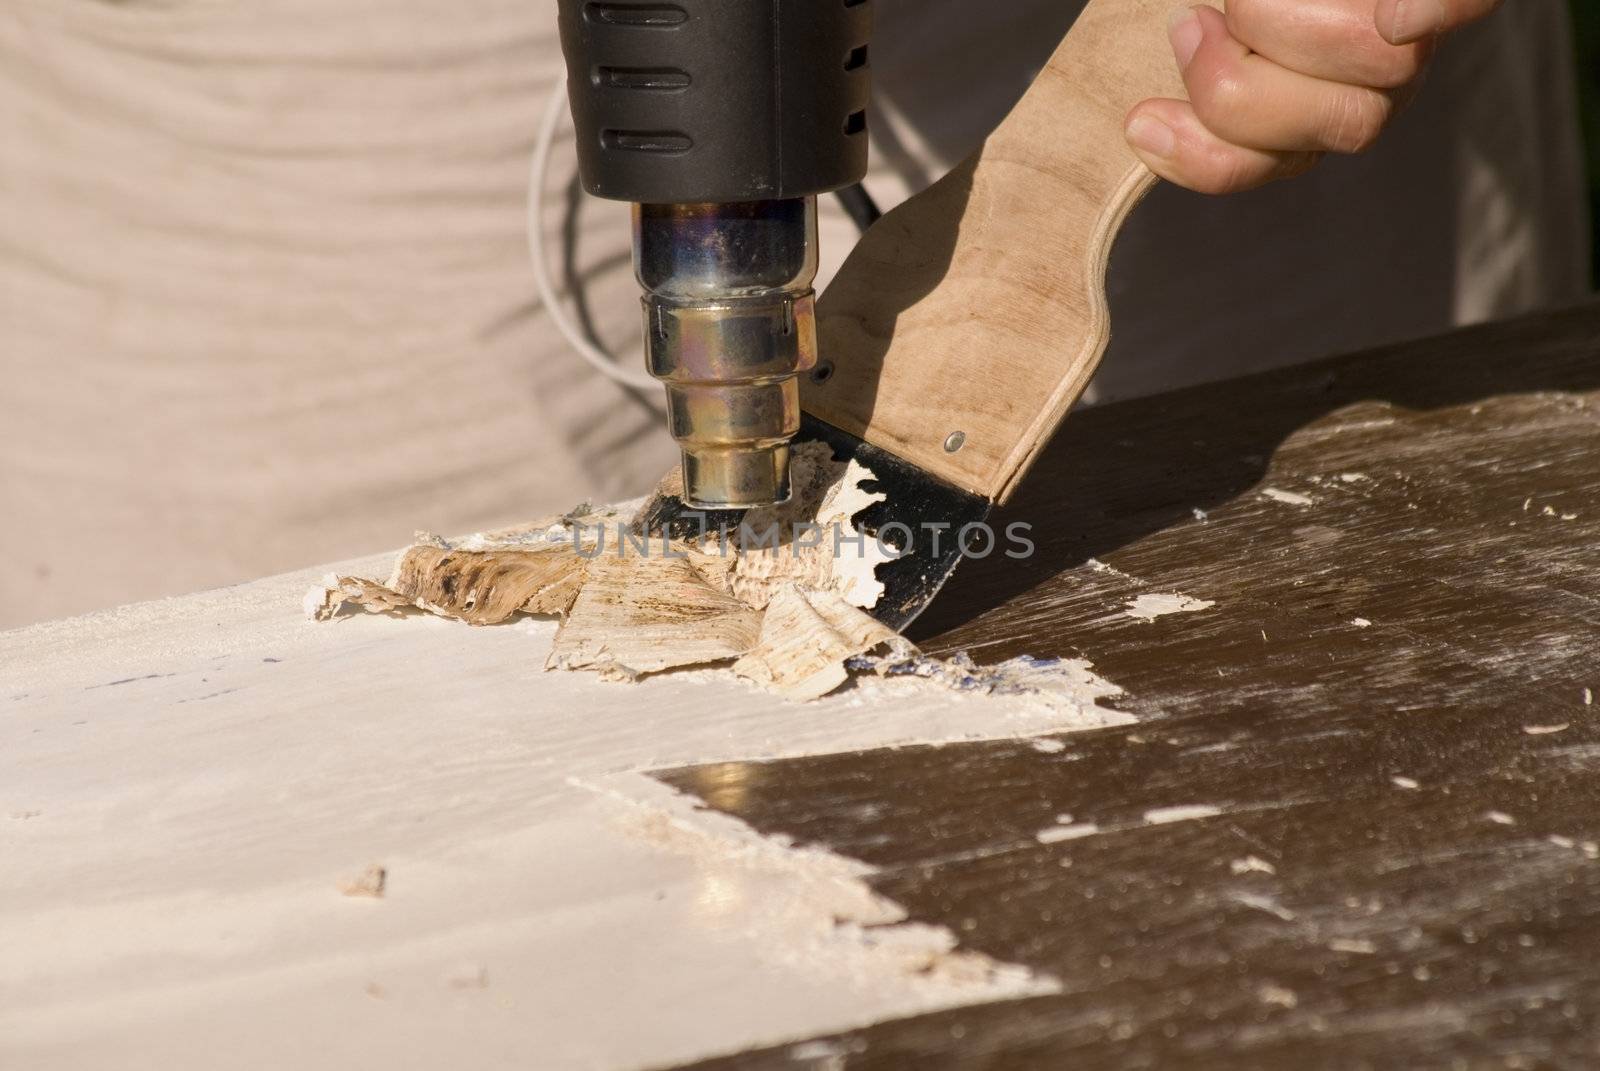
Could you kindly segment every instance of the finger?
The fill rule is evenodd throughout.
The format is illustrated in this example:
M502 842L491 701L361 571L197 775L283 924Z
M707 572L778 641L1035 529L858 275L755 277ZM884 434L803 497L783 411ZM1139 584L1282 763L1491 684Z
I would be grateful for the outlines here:
M1392 44L1401 45L1445 33L1487 16L1500 6L1501 0L1378 0L1375 16L1375 25L1382 37Z
M1267 151L1329 151L1354 154L1371 146L1394 112L1394 100L1387 91L1324 80L1295 72L1254 53L1229 34L1224 16L1212 7L1200 6L1174 17L1172 40L1191 102L1201 122L1226 142Z
M1229 35L1250 50L1292 71L1330 81L1381 88L1398 88L1418 78L1432 50L1432 38L1404 44L1392 44L1381 35L1373 17L1373 0L1229 0L1225 17Z
M1125 132L1130 145L1143 162L1161 177L1197 192L1212 194L1239 192L1302 173L1317 161L1317 153L1266 152L1225 142L1201 123L1189 102L1154 98L1140 103L1129 114Z

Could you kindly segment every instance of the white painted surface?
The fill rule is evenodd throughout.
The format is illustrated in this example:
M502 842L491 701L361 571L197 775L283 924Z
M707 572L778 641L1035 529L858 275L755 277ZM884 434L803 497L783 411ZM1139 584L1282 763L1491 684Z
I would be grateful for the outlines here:
M1030 992L1050 982L961 959L927 978L910 967L948 949L949 935L917 926L864 932L833 920L893 921L899 909L867 893L859 864L762 842L733 821L700 814L636 770L655 766L1064 730L1127 718L1069 702L956 694L924 680L874 681L817 704L791 705L709 672L630 686L541 671L553 625L533 622L484 630L426 617L305 622L298 603L322 570L0 634L0 1066L30 1068L652 1067L940 1007ZM336 886L376 863L389 871L383 899L343 897ZM382 572L386 559L344 567Z

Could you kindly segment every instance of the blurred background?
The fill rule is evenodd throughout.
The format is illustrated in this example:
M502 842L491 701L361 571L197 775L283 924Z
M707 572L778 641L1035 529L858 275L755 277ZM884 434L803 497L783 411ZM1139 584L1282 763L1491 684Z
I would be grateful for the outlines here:
M1600 281L1600 4L1592 0L1570 0L1574 25L1580 98L1586 139L1591 211L1590 217L1594 232L1594 252L1595 278Z
M382 552L403 544L414 530L468 533L645 492L677 459L662 417L662 392L609 381L560 336L534 285L529 246L531 155L548 104L562 105L564 73L550 0L124 0L8 0L0 8L0 394L7 402L0 443L0 628ZM1232 198L1208 199L1163 185L1120 234L1108 281L1116 329L1089 400L1100 403L1583 300L1600 260L1600 164L1600 0L1513 0L1442 49L1417 100L1369 155L1329 160L1303 179ZM889 208L973 150L1022 94L1076 16L1076 0L875 0L872 195ZM586 198L575 178L570 126L562 121L533 215L562 299L594 345L636 369L642 332L630 259L628 206ZM821 281L855 241L855 226L825 198Z

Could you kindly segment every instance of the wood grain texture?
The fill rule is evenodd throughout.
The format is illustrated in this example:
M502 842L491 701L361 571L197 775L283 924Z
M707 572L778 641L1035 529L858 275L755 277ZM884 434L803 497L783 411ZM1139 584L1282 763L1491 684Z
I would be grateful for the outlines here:
M802 404L810 412L965 489L1004 500L1088 383L1110 339L1103 275L1113 239L1123 220L1156 179L1124 143L1126 112L1141 99L1185 95L1165 34L1170 0L1093 0L1013 112L975 154L928 190L888 213L860 242L818 304L820 351L833 374L803 384ZM952 454L944 446L952 432L962 432L965 444Z
M1128 693L1115 701L1142 723L1068 738L1046 751L1024 743L959 745L776 763L685 768L668 779L711 802L735 779L743 795L725 809L760 828L876 866L874 887L922 921L949 925L969 948L1058 977L1061 994L902 1020L815 1042L698 1065L702 1070L1087 1067L1216 1068L1350 1067L1591 1068L1600 1060L1600 475L1600 302L1586 307L1086 412L1072 422L1007 513L1034 521L1040 549L1024 570L969 561L925 623L928 650L970 649L981 662L1022 653L1084 657ZM1149 593L1177 593L1215 602L1211 609L1139 621L1126 608ZM1063 814L1083 836L1058 840Z

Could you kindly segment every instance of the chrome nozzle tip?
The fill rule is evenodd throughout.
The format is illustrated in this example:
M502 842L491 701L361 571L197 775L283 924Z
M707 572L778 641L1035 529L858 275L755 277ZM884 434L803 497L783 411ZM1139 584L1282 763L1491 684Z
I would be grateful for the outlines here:
M789 464L790 454L788 443L764 447L709 449L683 452L684 502L695 509L742 509L776 505L790 498Z

